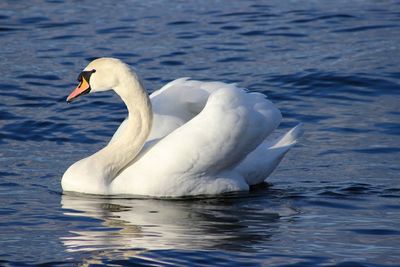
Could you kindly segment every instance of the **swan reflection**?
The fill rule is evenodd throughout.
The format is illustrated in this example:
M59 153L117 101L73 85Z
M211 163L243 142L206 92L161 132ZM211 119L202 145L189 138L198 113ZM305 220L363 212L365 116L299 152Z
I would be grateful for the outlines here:
M246 251L256 248L258 244L267 240L278 230L278 222L282 215L287 215L288 209L273 207L269 210L257 204L250 198L226 198L183 201L175 200L133 199L100 198L71 195L63 195L61 203L65 215L71 216L72 220L78 222L68 236L62 237L62 241L69 252L79 251L136 249L143 250L170 249L222 249Z

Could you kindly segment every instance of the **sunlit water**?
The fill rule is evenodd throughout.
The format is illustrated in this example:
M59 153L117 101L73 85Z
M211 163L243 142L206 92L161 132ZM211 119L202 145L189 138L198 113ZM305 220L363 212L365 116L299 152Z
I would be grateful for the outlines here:
M196 1L192 3L160 1L10 1L2 0L0 7L0 265L10 266L55 265L191 266L196 265L231 266L400 266L400 90L400 5L397 1L268 1L268 6L259 1ZM265 93L283 112L284 120L280 127L281 133L302 120L306 133L300 143L287 156L268 180L270 184L250 192L203 199L158 200L154 199L89 197L80 195L61 195L60 178L69 165L104 146L126 114L125 108L111 92L83 98L70 106L65 103L66 96L75 87L77 74L91 59L102 56L117 57L136 67L150 93L176 77L189 76L197 79L235 82L254 91Z

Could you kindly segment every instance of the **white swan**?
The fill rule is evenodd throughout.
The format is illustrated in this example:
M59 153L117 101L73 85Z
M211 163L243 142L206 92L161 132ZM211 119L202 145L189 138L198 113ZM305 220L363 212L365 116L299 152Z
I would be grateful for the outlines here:
M93 61L82 71L79 77L80 84L67 98L68 103L83 94L113 89L126 104L129 114L126 120L120 126L107 146L94 154L75 163L67 169L62 178L61 184L64 191L72 191L84 193L105 195L128 194L167 197L208 194L217 194L227 192L248 190L249 186L263 182L279 163L287 151L295 144L297 139L302 133L301 127L297 126L280 138L269 142L264 140L281 122L281 112L261 93L249 93L233 85L219 82L200 82L182 78L171 82L148 97L146 92L136 73L120 60L109 58L101 58Z

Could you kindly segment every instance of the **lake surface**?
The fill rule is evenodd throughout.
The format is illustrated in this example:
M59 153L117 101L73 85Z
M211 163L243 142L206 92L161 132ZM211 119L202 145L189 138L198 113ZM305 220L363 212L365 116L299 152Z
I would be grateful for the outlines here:
M0 7L0 266L13 266L197 266L400 266L400 1L191 1L177 1L172 4L167 1L12 1L2 0ZM138 69L150 93L177 77L235 82L251 90L264 93L281 109L284 116L279 133L302 121L306 132L300 143L289 152L279 167L268 179L268 184L250 192L203 199L164 200L132 198L113 198L61 194L60 178L69 165L103 147L126 115L126 110L118 98L111 92L83 98L71 105L66 104L65 98L76 85L76 77L91 59L104 56L118 57Z

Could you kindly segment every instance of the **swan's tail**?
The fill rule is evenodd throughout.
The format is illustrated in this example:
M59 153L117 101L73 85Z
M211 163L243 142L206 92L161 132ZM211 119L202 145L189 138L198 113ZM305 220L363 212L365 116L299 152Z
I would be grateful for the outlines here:
M249 185L253 185L261 183L270 175L279 164L280 162L293 145L297 143L298 140L302 135L304 131L303 130L302 124L298 124L298 125L282 136L271 143L266 141L261 144L245 158L245 160L240 163L236 169L246 180Z
M291 146L297 143L298 139L303 135L304 131L302 123L299 123L298 125L293 128L282 137L277 139L276 142L270 147L278 147Z

